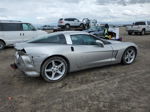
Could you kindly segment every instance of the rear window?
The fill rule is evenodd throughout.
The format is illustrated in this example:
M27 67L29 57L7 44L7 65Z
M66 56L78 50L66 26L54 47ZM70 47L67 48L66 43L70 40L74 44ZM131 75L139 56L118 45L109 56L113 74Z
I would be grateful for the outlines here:
M146 25L145 22L136 22L135 25Z
M63 19L64 18L60 18L59 21L62 21Z
M20 23L1 23L0 27L1 25L0 30L3 31L22 31L22 28Z
M62 44L66 44L66 40L64 35L62 34L58 35L50 35L43 37L40 38L29 42L30 43L51 43Z

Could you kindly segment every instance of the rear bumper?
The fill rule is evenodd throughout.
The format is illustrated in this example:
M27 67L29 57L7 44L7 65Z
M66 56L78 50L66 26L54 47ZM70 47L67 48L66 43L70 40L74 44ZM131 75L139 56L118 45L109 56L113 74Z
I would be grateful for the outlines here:
M35 70L34 64L32 60L31 60L29 56L20 56L17 52L16 55L15 63L11 65L14 65L15 68L16 65L16 69L18 69L24 73L26 75L32 77L39 77L40 75L40 73ZM12 67L13 69L13 66L11 66Z

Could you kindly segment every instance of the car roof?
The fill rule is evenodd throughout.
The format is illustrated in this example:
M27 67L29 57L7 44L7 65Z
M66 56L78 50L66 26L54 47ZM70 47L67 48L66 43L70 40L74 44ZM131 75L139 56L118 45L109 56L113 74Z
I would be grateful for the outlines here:
M0 23L26 23L21 21L15 20L0 20Z
M89 33L82 31L61 31L59 32L50 33L56 35L62 34L67 35L80 34L89 34Z

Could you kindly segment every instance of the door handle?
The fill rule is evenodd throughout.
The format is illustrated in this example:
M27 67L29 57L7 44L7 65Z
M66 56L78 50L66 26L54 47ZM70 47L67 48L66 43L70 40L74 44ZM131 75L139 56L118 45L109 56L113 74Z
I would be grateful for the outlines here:
M74 47L71 47L71 51L74 52Z
M24 32L23 35L24 37Z
M20 32L20 37L22 35Z

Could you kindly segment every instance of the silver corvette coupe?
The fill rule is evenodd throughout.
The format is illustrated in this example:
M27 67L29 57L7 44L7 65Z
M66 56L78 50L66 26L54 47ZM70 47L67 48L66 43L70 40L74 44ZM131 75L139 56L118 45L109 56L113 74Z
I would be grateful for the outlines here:
M126 42L121 42L109 40L100 39L90 34L85 32L71 31L65 31L67 32L62 32L52 33L28 42L16 44L15 49L16 47L16 56L15 63L10 66L16 69L18 69L17 68L26 74L27 76L36 77L42 76L45 80L49 82L53 82L58 81L65 77L65 76L68 72L72 72L81 70L89 68L102 66L111 64L122 63L127 65L133 63L137 55L137 47L134 43Z

